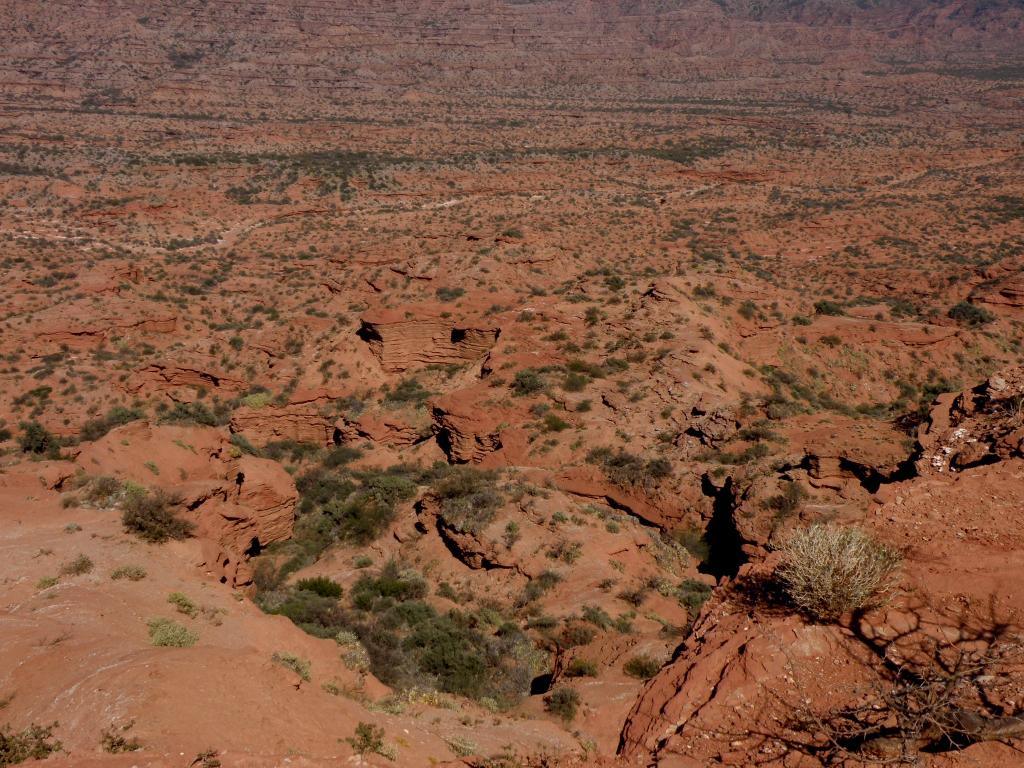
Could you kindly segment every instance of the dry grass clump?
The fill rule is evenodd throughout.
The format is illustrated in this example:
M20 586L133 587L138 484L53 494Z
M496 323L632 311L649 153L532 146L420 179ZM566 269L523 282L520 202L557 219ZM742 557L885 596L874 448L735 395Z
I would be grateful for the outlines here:
M788 595L795 605L817 620L833 620L848 611L876 606L884 602L892 588L892 575L902 559L899 553L859 529L830 524L811 526L794 532L781 548L784 558L778 572Z

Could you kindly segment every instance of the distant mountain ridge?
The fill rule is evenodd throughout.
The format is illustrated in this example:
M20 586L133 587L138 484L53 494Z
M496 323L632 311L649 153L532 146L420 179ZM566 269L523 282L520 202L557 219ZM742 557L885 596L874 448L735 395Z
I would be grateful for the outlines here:
M834 67L853 61L866 68L872 61L1003 62L1009 56L1024 57L1024 0L575 0L303 0L156 2L137 0L39 2L35 0L4 0L0 28L7 42L0 58L0 77L10 100L33 99L98 107L134 104L224 105L238 99L269 105L290 101L305 103L354 91L414 87L445 91L483 89L513 93L524 88L571 87L650 89L660 82L712 77L718 72L772 76L792 64Z

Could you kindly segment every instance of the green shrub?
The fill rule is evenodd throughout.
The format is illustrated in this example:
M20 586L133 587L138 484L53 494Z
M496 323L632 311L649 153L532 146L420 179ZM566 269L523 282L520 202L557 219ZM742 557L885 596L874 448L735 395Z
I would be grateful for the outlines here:
M427 583L418 574L402 572L394 561L390 561L376 576L362 575L351 588L351 600L358 609L369 611L379 610L383 599L389 606L391 601L403 602L420 599L426 596L428 592Z
M262 456L261 451L257 448L241 433L231 433L229 440L231 444L244 454L255 456Z
M570 678L581 677L596 677L598 672L595 662L576 657L566 666L565 675Z
M570 428L572 425L556 415L552 413L546 413L543 420L544 431L551 432L559 432Z
M85 554L79 554L73 560L66 562L61 565L59 573L63 576L74 576L87 574L93 570L94 564L92 560Z
M22 452L40 455L45 455L50 458L59 458L60 441L48 431L37 421L21 422L22 435L19 439L19 446Z
M522 596L518 602L522 605L536 600L559 583L563 578L554 571L546 570L536 577L532 578L525 588Z
M47 727L33 724L19 732L15 732L8 724L0 728L0 766L14 765L31 759L36 760L42 760L62 749L62 743L53 737L53 731L59 724L55 722Z
M205 426L218 426L226 424L230 418L230 409L225 403L218 403L213 411L205 403L197 402L189 403L177 402L172 409L158 420L163 424L193 424Z
M464 295L465 291L462 287L451 287L443 286L436 289L435 294L439 301L446 302L454 301Z
M324 465L309 471L298 479L296 485L302 496L296 528L295 540L309 558L315 558L335 541L348 541L358 544L368 544L379 536L394 520L396 503L413 498L417 490L418 470L399 465L383 471L350 472L344 465L351 457L333 452L328 455Z
M130 565L124 565L117 568L112 571L110 577L113 580L127 579L131 581L139 581L145 578L147 574L146 570L140 566Z
M774 519L777 523L795 514L799 509L807 495L800 483L795 481L785 483L782 492L765 500L763 506L767 509L772 511Z
M647 680L656 675L661 668L662 664L658 661L646 654L640 654L631 658L624 664L623 669L626 674L642 680Z
M180 592L171 592L168 597L168 602L175 606L178 612L193 618L197 615L199 610L195 603L184 594Z
M612 625L612 618L605 610L597 606L587 605L583 607L581 614L584 620L602 629L605 629Z
M545 710L561 718L565 723L569 723L576 717L580 702L580 695L575 689L568 687L558 687L545 698Z
M614 482L624 485L630 485L648 488L655 485L663 479L671 475L671 463L664 458L656 458L647 460L621 449L615 450L605 447L590 450L587 456L589 462L601 466L607 477Z
M440 505L441 516L445 523L462 532L477 533L490 523L499 507L504 503L504 497L495 486L498 476L495 471L484 471L465 466L456 466L432 486L431 493Z
M170 507L181 502L179 498L170 496L161 489L150 491L134 487L126 492L122 507L122 521L126 529L148 542L159 543L172 539L183 539L189 536L193 528L193 524L176 516Z
M142 745L137 737L128 737L127 733L134 725L134 720L120 727L112 725L101 733L101 746L105 752L116 754L137 751L141 749Z
M198 635L170 619L161 617L149 620L148 625L150 639L153 646L168 647L192 647L198 640Z
M329 638L334 636L340 628L346 625L345 611L336 598L320 596L313 591L292 589L281 591L273 591L258 596L258 604L266 612L285 616L307 633L320 637Z
M82 427L79 434L81 440L88 441L98 440L114 428L136 420L145 418L145 413L139 409L117 406L110 410L105 417L87 421Z
M566 625L561 633L560 644L563 648L569 648L588 645L596 636L596 630L585 624L577 622L573 622Z
M491 609L482 609L473 615L455 610L442 614L424 600L428 593L428 583L417 573L401 569L392 561L375 573L363 573L348 591L350 608L334 597L324 597L311 591L277 585L257 595L257 603L267 612L284 615L310 634L335 640L344 647L343 660L354 668L369 668L380 680L396 688L434 689L479 699L491 699L500 707L511 706L525 696L542 658L528 638L512 624L503 624L500 615Z
M816 314L821 315L835 316L844 315L845 312L842 306L835 302L830 300L820 300L814 304L814 309Z
M416 407L422 406L431 397L432 393L424 388L415 377L402 379L393 389L386 392L383 405L393 407L408 405Z
M783 561L777 572L789 597L798 608L817 620L834 620L847 611L877 606L883 603L891 588L892 575L901 562L900 554L859 529L829 524L811 526L794 532L781 547Z
M702 562L707 560L710 555L710 545L707 541L705 531L698 527L692 526L671 531L668 535L669 539L677 545L681 546L697 560Z
M359 722L357 726L353 737L347 737L346 740L357 754L361 755L372 754L385 754L386 750L383 739L385 734L383 728L364 722Z
M330 598L340 598L343 594L343 589L342 585L327 577L318 576L299 580L296 584L296 589L315 593L321 597Z
M676 590L676 595L679 602L687 611L688 616L691 620L696 617L704 603L709 599L713 592L713 587L702 582L692 579L685 579Z
M990 312L981 307L976 306L965 301L961 301L952 307L948 312L948 317L958 322L971 326L978 326L987 324L992 322L997 318Z
M91 480L85 487L83 494L83 500L87 503L98 508L105 509L114 506L122 497L125 493L125 485L114 477L106 476L99 476Z
M467 757L475 754L479 751L479 747L472 741L463 737L455 736L445 738L445 742L454 755L461 757Z
M533 369L528 368L517 371L511 385L512 393L517 396L526 396L537 393L543 390L545 386L544 380L539 372Z
M563 380L562 387L566 392L580 392L584 390L589 382L589 377L581 373L570 371Z

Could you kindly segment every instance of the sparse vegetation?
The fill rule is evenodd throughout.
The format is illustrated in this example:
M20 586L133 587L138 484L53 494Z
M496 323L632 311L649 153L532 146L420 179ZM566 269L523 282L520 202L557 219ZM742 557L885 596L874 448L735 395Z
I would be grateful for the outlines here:
M198 634L177 623L170 619L160 617L149 620L148 625L150 640L154 646L183 648L193 646L198 640Z
M60 576L78 576L86 574L92 571L94 567L93 561L86 554L79 554L73 559L62 564L60 570Z
M110 578L113 580L119 580L126 579L132 581L139 581L145 578L147 574L147 570L140 566L132 565L124 565L118 567L111 572Z
M53 737L53 730L59 726L56 722L48 726L42 726L33 724L20 731L15 731L8 725L0 726L0 766L14 765L29 760L43 760L62 749L62 743Z
M307 682L311 679L310 675L311 665L310 661L291 653L275 652L272 656L272 661L290 670L296 674L303 680Z

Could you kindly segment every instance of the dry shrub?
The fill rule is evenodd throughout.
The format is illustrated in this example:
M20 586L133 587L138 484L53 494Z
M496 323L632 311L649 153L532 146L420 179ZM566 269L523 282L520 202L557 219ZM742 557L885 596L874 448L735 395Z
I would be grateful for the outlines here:
M848 611L876 606L884 602L892 588L892 575L902 559L899 553L859 529L829 524L811 526L794 532L781 548L784 560L778 571L787 593L797 607L818 620L833 620Z

